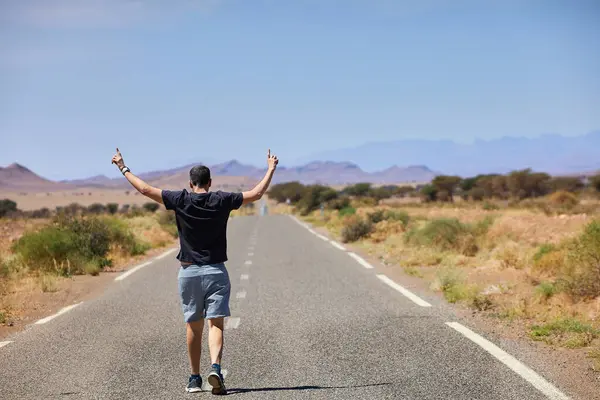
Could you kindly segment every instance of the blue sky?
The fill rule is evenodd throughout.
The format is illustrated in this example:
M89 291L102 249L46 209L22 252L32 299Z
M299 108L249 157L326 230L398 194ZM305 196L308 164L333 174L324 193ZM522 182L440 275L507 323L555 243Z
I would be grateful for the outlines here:
M110 161L115 146L119 146L134 172L171 167L197 161L213 162L234 159L261 166L267 147L271 147L288 166L312 153L370 142L408 138L449 139L466 142L475 139L546 134L581 135L600 128L600 5L597 1L509 0L497 1L447 0L396 1L388 0L170 0L18 0L0 0L0 166L16 161L51 179L117 174Z

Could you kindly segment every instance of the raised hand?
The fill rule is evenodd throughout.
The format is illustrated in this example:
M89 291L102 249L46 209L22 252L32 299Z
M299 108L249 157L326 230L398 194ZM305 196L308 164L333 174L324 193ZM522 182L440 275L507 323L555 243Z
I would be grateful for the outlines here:
M275 170L278 164L278 160L277 156L273 155L271 155L271 152L269 148L268 153L268 165L269 169Z
M125 165L123 158L118 148L116 148L116 153L112 158L112 163L114 163L120 169L122 169Z

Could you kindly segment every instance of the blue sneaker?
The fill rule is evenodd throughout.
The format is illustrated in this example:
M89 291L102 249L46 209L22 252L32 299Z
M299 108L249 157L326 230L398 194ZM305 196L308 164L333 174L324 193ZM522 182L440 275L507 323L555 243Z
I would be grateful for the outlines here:
M223 395L227 394L224 382L224 378L220 372L213 368L213 369L210 373L207 378L208 382L212 387L212 395Z
M191 393L201 392L202 390L202 378L200 377L192 377L190 376L188 384L186 388L186 392Z

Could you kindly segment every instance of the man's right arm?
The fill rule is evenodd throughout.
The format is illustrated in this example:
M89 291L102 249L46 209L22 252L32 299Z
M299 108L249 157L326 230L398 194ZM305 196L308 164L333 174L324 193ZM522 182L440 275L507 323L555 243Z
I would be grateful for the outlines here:
M268 168L266 173L264 177L252 190L242 193L243 197L243 204L248 204L260 200L267 190L270 184L278 163L278 159L275 155L271 155L270 151L269 149L268 156Z

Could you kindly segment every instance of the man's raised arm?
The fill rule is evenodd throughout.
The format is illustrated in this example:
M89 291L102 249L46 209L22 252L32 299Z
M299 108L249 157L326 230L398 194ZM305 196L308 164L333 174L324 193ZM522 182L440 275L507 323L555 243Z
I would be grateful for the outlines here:
M130 183L138 192L147 197L163 205L162 190L151 186L141 179L133 174L125 164L122 155L117 147L117 152L112 159L112 163L116 164L119 169Z
M278 159L275 155L271 155L270 148L268 154L268 169L263 179L251 190L243 193L243 204L247 204L259 200L266 192L269 186L275 171L278 164Z

